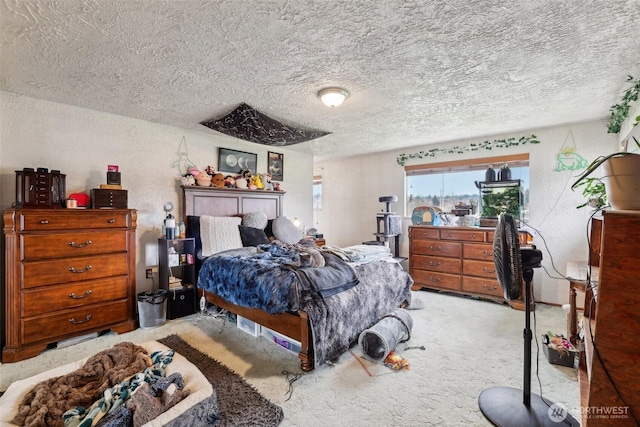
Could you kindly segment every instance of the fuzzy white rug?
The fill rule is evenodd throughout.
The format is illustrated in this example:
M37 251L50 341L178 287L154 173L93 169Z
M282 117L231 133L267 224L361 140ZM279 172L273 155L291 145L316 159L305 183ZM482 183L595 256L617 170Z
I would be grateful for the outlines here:
M300 373L299 362L296 356L276 346L263 337L254 337L223 320L198 314L167 322L161 327L119 335L110 334L65 348L49 350L34 358L11 364L0 364L0 390L5 390L11 382L90 355L124 340L140 343L176 334L189 343L242 375L266 397L283 408L285 416L282 426L315 426L338 425L361 426L490 426L477 406L478 395L487 387L496 386L523 387L523 343L524 313L496 303L422 291L413 294L423 302L424 309L410 311L413 318L412 336L410 342L398 345L398 353L410 362L410 370L394 371L361 358L362 353L357 345L351 350L360 360L347 351L332 365L326 365L302 376L289 386L285 372ZM563 406L577 418L579 411L579 392L575 369L549 364L533 342L532 392L541 394L535 370L538 364L543 397ZM536 309L537 325L532 321L533 334L538 338L549 330L566 335L566 313L562 308L538 305ZM407 346L424 346L426 350L416 349L402 350Z

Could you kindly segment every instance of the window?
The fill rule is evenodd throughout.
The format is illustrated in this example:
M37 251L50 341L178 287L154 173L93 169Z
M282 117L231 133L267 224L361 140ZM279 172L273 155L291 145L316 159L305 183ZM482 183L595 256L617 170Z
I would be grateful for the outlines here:
M313 209L322 209L322 175L314 175L313 180Z
M520 180L520 217L528 220L529 192L529 166L528 153L519 155L494 157L479 159L406 166L406 216L411 216L416 207L431 207L440 212L449 213L458 205L471 206L472 214L479 215L486 214L488 210L487 202L493 202L493 195L480 198L481 190L476 183L485 182L485 174L489 166L493 166L497 174L502 165L507 164L510 170L511 180ZM506 194L510 196L514 189L507 189Z

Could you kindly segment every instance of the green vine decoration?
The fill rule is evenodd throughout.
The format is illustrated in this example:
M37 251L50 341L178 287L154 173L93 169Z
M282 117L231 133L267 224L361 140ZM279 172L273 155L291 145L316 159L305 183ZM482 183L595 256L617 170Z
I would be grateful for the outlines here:
M397 158L397 162L400 166L404 166L409 159L419 159L433 157L438 153L463 154L470 151L491 150L494 148L508 148L526 144L539 144L540 142L534 134L528 137L524 136L518 139L514 138L502 139L491 141L485 141L481 143L472 143L465 147L461 147L457 146L449 148L436 148L411 154L400 154Z
M624 94L620 103L613 105L610 109L611 114L610 117L610 121L607 127L609 133L614 133L616 134L620 132L622 124L627 117L629 113L631 103L638 100L638 97L640 93L640 79L635 79L629 75L627 81L632 84Z

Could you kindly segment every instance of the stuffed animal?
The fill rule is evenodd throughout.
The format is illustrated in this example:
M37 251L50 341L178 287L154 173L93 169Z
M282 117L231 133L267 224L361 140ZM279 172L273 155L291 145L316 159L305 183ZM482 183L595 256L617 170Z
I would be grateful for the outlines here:
M271 182L272 176L270 173L264 173L266 174L261 174L261 179L263 183L264 187L265 190L269 191L273 190L273 183Z
M235 188L236 186L236 181L234 177L230 175L228 175L224 177L224 183L225 187L230 188Z
M196 181L194 175L188 174L186 175L181 177L181 185L188 185L192 186L196 184Z
M239 176L235 178L235 184L236 188L242 189L246 189L248 187L248 183L246 179L241 176Z
M217 173L212 176L212 181L211 183L214 187L219 188L223 188L225 187L225 183L224 176L222 173Z
M200 173L200 170L195 166L193 166L189 168L189 174L195 177L196 176Z
M200 173L195 177L198 186L210 186L211 184L212 177L205 171L200 171Z
M280 182L274 182L273 185L273 189L276 191L284 191L282 187Z
M251 183L254 187L255 185L255 189L263 189L264 187L264 185L261 178L261 175L257 174L255 175L253 175L251 179Z

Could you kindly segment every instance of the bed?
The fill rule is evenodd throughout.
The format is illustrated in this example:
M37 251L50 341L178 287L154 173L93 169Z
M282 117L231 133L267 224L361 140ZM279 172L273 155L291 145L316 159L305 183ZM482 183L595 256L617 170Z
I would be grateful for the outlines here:
M239 285L232 275L228 280L232 283L226 283L227 289L211 286L210 279L226 268L218 264L231 262L228 257L214 256L210 258L196 261L199 298L203 295L209 303L250 320L300 343L299 357L302 371L310 371L347 350L357 339L360 332L372 326L381 318L398 307L410 304L412 279L399 264L388 259L357 264L350 264L358 282L356 286L328 296L311 292L287 307L267 308L254 304L231 302L236 295L230 294L228 289L236 289ZM284 192L229 189L215 189L211 187L183 186L183 217L188 218L187 235L196 239L196 246L201 245L198 220L204 216L215 217L240 217L252 212L264 212L269 220L283 216ZM292 276L301 277L299 272L281 271L283 280L293 281ZM325 259L332 259L323 253ZM260 285L259 279L253 284Z

